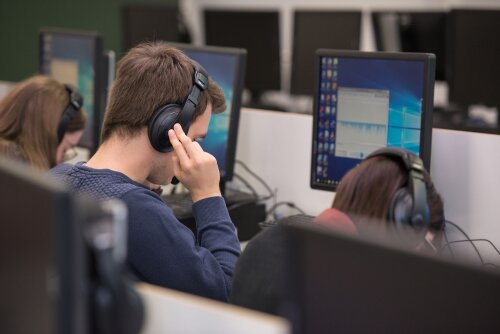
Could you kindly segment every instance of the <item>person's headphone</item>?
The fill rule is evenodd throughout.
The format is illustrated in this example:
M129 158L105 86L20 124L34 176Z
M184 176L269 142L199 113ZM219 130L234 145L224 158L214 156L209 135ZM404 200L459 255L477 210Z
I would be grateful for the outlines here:
M63 113L57 129L58 144L62 142L63 139L69 124L74 118L78 111L82 108L83 104L83 97L77 88L69 84L65 84L65 88L69 95L69 103Z
M416 229L419 234L425 234L430 225L430 212L427 197L426 185L423 172L424 168L422 160L417 156L409 151L399 148L392 148L386 147L374 151L365 158L368 159L378 156L385 156L401 162L408 173L408 181L405 187L398 189L391 201L388 214L388 220L396 225L396 227L403 227L410 226Z
M188 96L182 105L176 104L169 104L162 106L156 110L148 124L148 136L151 144L157 151L165 153L173 150L172 146L167 136L168 130L172 129L175 124L179 123L187 135L196 107L198 106L201 94L208 88L209 78L207 71L200 65L193 61L193 86Z

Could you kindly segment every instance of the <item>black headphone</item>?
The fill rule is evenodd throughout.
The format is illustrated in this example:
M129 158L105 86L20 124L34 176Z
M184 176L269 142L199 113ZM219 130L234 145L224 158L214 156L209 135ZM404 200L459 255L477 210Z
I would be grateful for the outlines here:
M168 130L172 129L177 122L182 126L184 132L187 134L195 110L199 103L199 99L202 92L208 88L209 78L207 71L197 63L193 61L194 74L193 75L193 86L188 96L182 106L178 104L169 104L162 106L156 110L148 125L148 136L151 144L157 151L165 153L173 150L172 146L167 136Z
M69 84L65 84L65 88L69 95L69 103L63 113L60 121L58 127L57 131L58 143L61 143L63 139L69 124L74 118L77 112L82 108L83 104L83 97L77 88Z
M403 227L410 226L416 229L420 233L424 236L430 225L430 213L427 198L427 191L423 172L424 168L422 160L417 156L411 152L404 149L387 147L376 150L365 158L367 159L377 156L385 156L402 162L408 174L408 184L397 191L391 201L388 216L388 220L396 225L396 227Z

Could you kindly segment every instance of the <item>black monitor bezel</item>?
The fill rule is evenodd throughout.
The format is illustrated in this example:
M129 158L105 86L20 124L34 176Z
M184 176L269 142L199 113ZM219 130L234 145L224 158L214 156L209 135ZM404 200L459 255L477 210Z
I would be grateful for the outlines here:
M237 143L238 131L243 89L246 69L247 51L244 49L227 47L205 46L195 46L190 44L174 43L169 43L169 44L183 50L216 54L222 54L235 56L237 69L235 72L233 82L233 90L234 90L230 116L228 135L228 140L227 144L224 170L225 174L221 176L222 181L229 181L233 179ZM241 92L238 94L235 92Z
M39 73L43 75L48 75L44 73L43 64L43 40L45 35L55 35L68 37L83 38L93 40L94 46L94 53L93 57L94 65L94 106L92 123L93 121L93 135L91 139L92 143L79 143L78 146L89 149L92 153L96 151L100 143L102 120L104 113L103 106L106 104L104 100L106 95L104 90L106 86L107 75L103 73L104 65L103 55L104 53L102 36L99 32L93 31L86 31L57 28L44 28L39 29Z
M3 180L0 193L7 194L14 202L3 197L1 200L17 207L24 205L29 205L21 210L28 208L30 204L26 202L26 194L33 201L43 201L42 203L48 203L51 216L43 217L33 212L33 223L40 224L46 224L50 231L54 245L52 249L54 262L54 270L57 278L53 280L54 296L49 295L51 291L47 291L48 297L53 297L55 315L53 319L54 327L54 333L87 333L90 326L89 300L87 275L88 269L83 234L83 226L84 220L79 202L65 185L38 171L33 170L17 162L6 159L0 159L0 180ZM15 223L23 223L21 220ZM29 224L24 227L29 228Z
M435 71L435 56L431 54L418 53L380 52L370 52L343 50L320 49L316 51L315 62L315 87L313 117L313 123L310 172L310 188L331 191L336 191L336 185L327 185L315 182L314 173L317 144L317 128L319 104L318 99L318 93L320 89L320 83L321 57L326 56L350 58L393 60L420 61L424 62L423 94L423 106L421 122L421 132L425 135L421 135L420 142L420 156L423 161L425 168L430 171L431 146L432 138L432 124Z
M368 230L355 236L318 224L287 224L282 232L288 237L290 256L286 263L288 281L286 287L289 293L289 301L299 308L290 319L297 328L298 332L310 333L330 333L334 327L339 332L395 332L424 333L430 331L445 333L459 328L466 332L477 331L478 324L484 327L478 331L492 332L500 327L500 322L497 315L499 291L500 274L496 271L481 268L460 257L451 259L413 249L404 242L406 236L401 232L394 238L384 230ZM362 315L356 314L362 322L354 323L344 316L354 309ZM460 309L465 316L457 321L456 316ZM439 302L439 307L428 302L433 299ZM477 301L482 301L479 306L481 311L475 310ZM454 298L458 291L465 293L458 298ZM332 318L324 317L329 313L338 316ZM374 311L373 306L383 308ZM478 288L477 283L486 285ZM436 308L443 311L436 314Z
M208 36L207 21L207 16L210 12L220 14L229 14L233 13L238 14L250 14L254 15L259 14L271 14L276 16L277 24L272 26L277 30L272 32L277 32L278 41L277 50L277 61L278 65L276 78L272 77L272 82L276 81L277 85L271 85L268 87L256 87L248 86L244 81L244 87L254 94L255 93L259 94L266 91L278 90L282 89L281 48L282 41L281 30L282 19L280 11L274 8L270 8L254 9L248 10L236 8L206 7L203 7L202 10L204 37L205 46L207 43ZM239 47L217 45L217 47L226 48L237 48ZM247 59L248 57L248 49L247 51ZM256 98L256 96L252 96L252 98ZM247 65L248 67L248 60Z
M344 15L359 15L359 25L357 34L357 38L358 50L361 45L361 34L362 14L362 10L351 10L347 9L343 10L332 10L326 11L298 9L294 11L293 16L292 56L291 73L290 89L290 93L296 95L311 95L303 91L301 87L297 82L299 82L301 78L298 77L297 67L301 65L298 63L297 58L300 48L297 42L298 31L299 27L297 23L297 16L305 14L321 14Z

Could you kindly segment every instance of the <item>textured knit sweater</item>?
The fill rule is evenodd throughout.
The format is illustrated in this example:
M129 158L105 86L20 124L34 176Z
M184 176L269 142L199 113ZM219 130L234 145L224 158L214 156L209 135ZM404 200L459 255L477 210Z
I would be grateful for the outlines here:
M177 220L172 211L157 194L121 173L104 169L92 169L81 163L75 165L63 164L52 169L50 173L68 183L76 192L89 194L99 199L117 198L122 200L128 207L129 228L128 233L128 251L127 262L132 272L140 279L146 282L211 298L226 301L230 293L232 276L235 264L240 254L240 248L234 226L230 219L223 197L213 197L201 200L193 204L193 214L197 224L197 237L189 229Z

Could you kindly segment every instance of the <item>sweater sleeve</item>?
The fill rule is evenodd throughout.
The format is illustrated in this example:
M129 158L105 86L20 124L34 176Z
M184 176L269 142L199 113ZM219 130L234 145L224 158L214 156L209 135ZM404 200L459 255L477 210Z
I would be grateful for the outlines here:
M234 226L229 217L223 198L208 198L193 204L193 210L198 228L198 238L201 246L196 246L195 237L189 229L177 220L170 208L155 194L145 189L136 189L125 194L122 198L127 205L129 212L128 258L129 265L134 273L141 279L149 283L224 301L229 299L233 271L240 253L240 249Z

